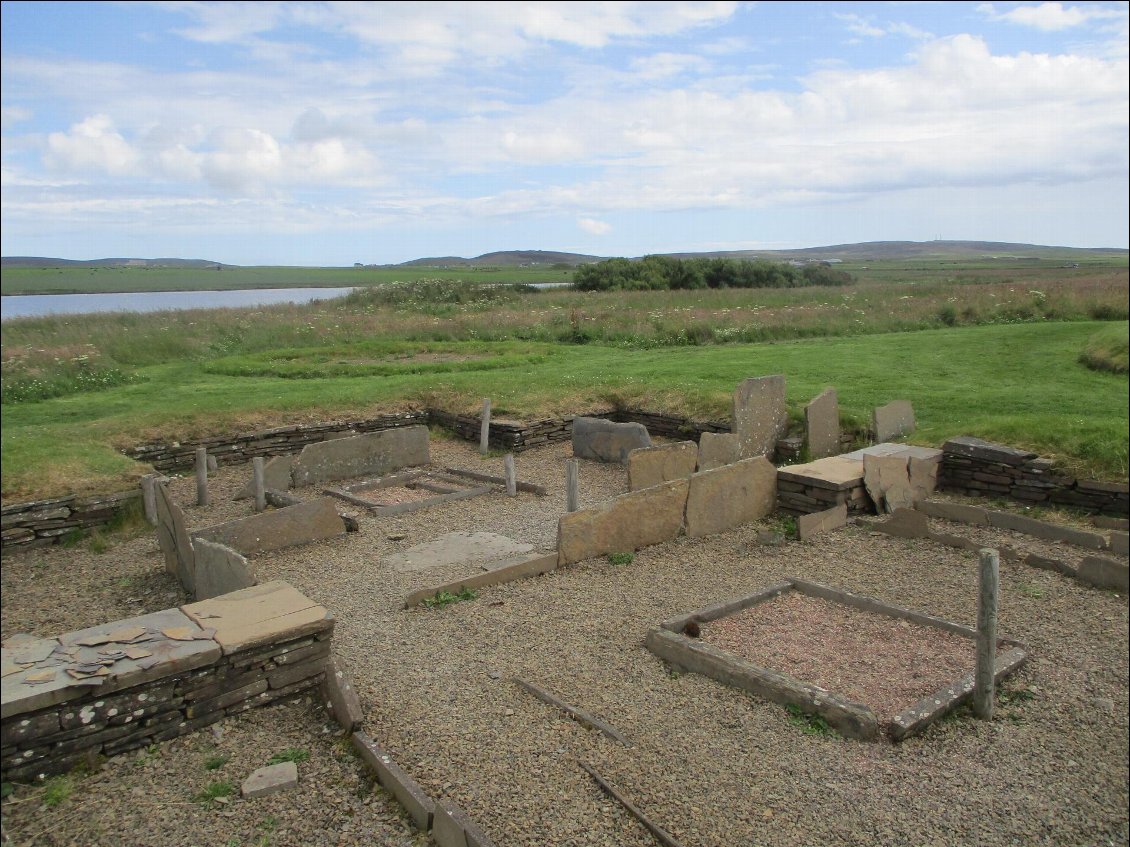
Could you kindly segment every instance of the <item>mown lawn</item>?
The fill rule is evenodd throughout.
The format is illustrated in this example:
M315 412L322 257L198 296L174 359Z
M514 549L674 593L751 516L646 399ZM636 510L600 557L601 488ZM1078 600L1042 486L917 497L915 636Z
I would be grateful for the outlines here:
M597 345L558 345L549 356L517 357L511 366L482 369L377 372L361 362L352 376L347 366L322 377L297 379L266 375L236 376L213 372L198 360L138 367L141 382L38 402L3 405L3 497L10 501L77 490L116 490L146 471L124 457L117 450L141 442L241 431L299 421L357 416L430 404L471 411L485 395L491 397L496 416L542 416L618 405L663 410L704 418L728 418L731 389L744 377L785 373L790 407L796 418L807 401L829 384L838 390L841 413L847 420L866 421L872 407L901 397L913 401L919 425L914 442L935 445L954 435L969 434L1039 451L1078 472L1109 479L1127 478L1127 375L1090 370L1078 361L1088 341L1106 322L1076 322L957 327L916 332L768 343L629 349ZM476 356L491 345L479 342L467 347Z

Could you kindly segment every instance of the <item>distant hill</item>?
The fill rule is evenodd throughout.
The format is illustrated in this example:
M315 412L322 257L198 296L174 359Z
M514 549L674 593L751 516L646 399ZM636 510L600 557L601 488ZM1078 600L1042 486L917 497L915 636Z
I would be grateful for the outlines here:
M33 268L52 267L143 267L156 268L161 267L213 269L217 267L236 267L213 261L197 259L163 258L148 259L130 258L108 258L88 260L73 260L44 257L1 257L0 267L6 268L29 267Z
M556 264L576 265L602 261L605 257L590 255L551 251L524 250L522 251L502 251L487 253L474 258L454 257L455 256L422 258L402 263L390 267L442 267L446 268L471 267L550 266Z

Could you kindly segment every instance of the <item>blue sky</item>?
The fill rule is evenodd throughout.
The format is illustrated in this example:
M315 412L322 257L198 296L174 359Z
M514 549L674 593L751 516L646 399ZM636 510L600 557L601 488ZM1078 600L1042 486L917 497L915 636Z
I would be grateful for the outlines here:
M72 258L181 256L244 264L343 265L535 248L612 255L728 249L777 249L879 240L975 239L1093 247L1128 246L1128 3L576 3L387 3L3 2L2 7L2 185L0 253Z

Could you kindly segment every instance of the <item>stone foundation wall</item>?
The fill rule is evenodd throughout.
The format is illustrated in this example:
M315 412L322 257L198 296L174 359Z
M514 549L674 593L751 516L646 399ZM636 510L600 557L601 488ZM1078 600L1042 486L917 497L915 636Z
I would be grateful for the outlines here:
M777 508L786 514L797 516L825 511L842 505L846 507L849 514L869 514L872 510L872 503L861 480L857 485L846 487L821 486L810 480L801 482L794 479L782 478L779 474L777 486Z
M1076 478L1054 471L1052 461L1032 453L966 436L948 440L943 446L943 456L939 487L973 496L1002 496L1032 504L1042 503L1073 507L1100 514L1125 518L1130 512L1130 487L1125 483L1110 483Z
M142 494L140 489L99 496L81 497L77 495L13 504L0 508L0 543L4 549L37 547L55 543L72 532L88 530L111 522L125 509L140 508Z
M265 620L254 638L237 644L223 634L224 620L212 634L191 622L191 605L49 639L10 639L3 650L5 667L36 645L58 643L55 653L4 679L3 717L0 726L0 755L4 780L27 780L64 772L95 755L111 756L191 732L231 715L296 695L322 683L330 657L333 618L285 583L272 583L216 598L234 607L243 601L241 628L264 606L264 595L290 603L289 610L275 621ZM108 675L71 679L65 668L78 666L62 652L96 632L119 633L132 629L146 629L149 638L133 642L134 649L152 654L149 660L120 659L112 664ZM54 672L57 678L45 684L28 684L26 676ZM177 638L173 643L161 634L175 629ZM185 624L179 627L162 626L169 622Z

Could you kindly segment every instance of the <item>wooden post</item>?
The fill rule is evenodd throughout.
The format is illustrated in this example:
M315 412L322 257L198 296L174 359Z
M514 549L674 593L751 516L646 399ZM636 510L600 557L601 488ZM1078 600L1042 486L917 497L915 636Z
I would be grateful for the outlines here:
M143 496L145 516L148 523L155 526L158 522L156 502L156 486L161 474L154 473L144 475L141 479L141 487L143 491Z
M977 627L975 682L973 696L973 712L976 717L985 720L991 720L994 706L997 614L999 582L999 552L991 549L980 549L978 622Z
M566 464L566 488L567 510L569 513L578 511L579 507L578 484L578 471L579 463L577 459L571 457Z
M197 506L209 506L210 500L208 489L208 482L207 453L206 448L201 447L196 449L195 456L195 471L197 494Z
M515 466L513 454L507 453L504 459L504 471L507 496L515 497L517 493L517 484Z
M484 398L482 412L480 434L480 453L485 456L489 451L489 432L491 408L491 402L489 398Z
M264 458L258 456L252 458L253 472L253 481L254 507L255 512L261 512L265 510L266 506L266 498L264 476Z

